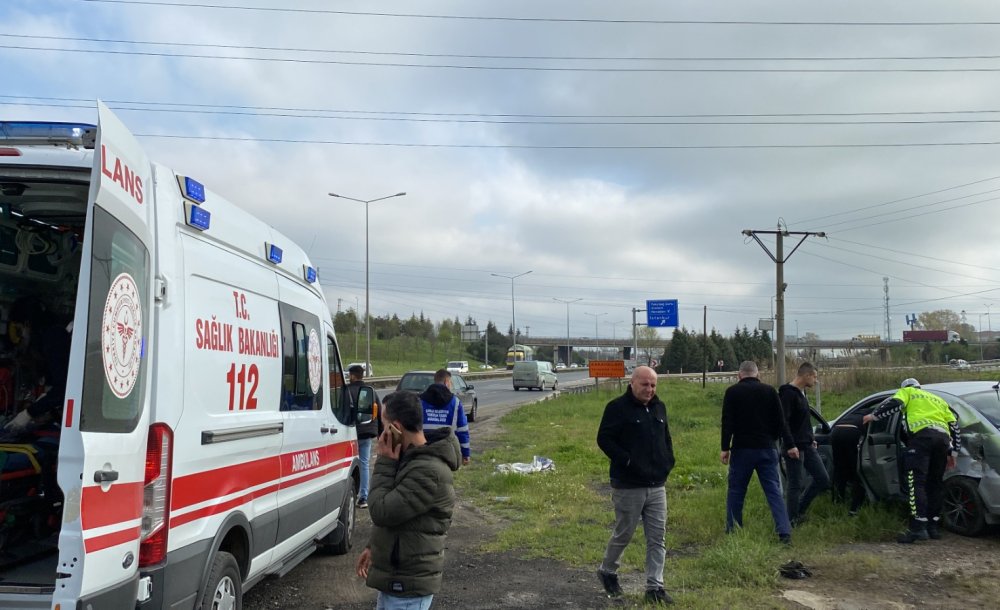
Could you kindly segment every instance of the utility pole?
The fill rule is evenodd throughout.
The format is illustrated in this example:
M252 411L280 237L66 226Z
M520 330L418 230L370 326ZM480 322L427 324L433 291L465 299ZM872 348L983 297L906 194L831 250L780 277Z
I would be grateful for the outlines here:
M776 264L776 293L775 297L776 307L777 361L777 385L785 384L785 353L784 292L787 286L783 279L783 265L809 236L826 237L825 232L791 231L782 228L780 221L775 231L757 230L746 229L742 231L743 235L753 238ZM788 255L784 255L783 246L783 238L794 235L802 237ZM759 239L758 234L776 235L776 248L774 253Z
M638 363L637 334L637 327L642 324L637 323L636 318L636 314L640 312L645 312L645 309L632 308L633 345L633 356L632 360Z
M891 341L891 327L890 318L889 295L889 277L883 277L884 287L885 329L885 342Z

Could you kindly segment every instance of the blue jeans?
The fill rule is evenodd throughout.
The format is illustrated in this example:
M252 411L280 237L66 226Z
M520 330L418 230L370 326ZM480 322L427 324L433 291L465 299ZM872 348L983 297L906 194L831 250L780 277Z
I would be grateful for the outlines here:
M367 500L369 489L371 469L370 468L370 460L373 438L368 438L364 439L358 439L359 458L360 468L360 486L358 494L359 501L363 500Z
M428 610L431 606L433 595L429 595L421 597L404 597L394 596L380 591L378 594L376 610Z
M789 519L793 520L805 513L813 500L821 493L830 488L830 479L817 449L811 447L799 448L800 456L798 460L785 456L784 460L786 465L787 483L786 506ZM812 481L803 496L802 492L803 469L811 475Z
M745 497L750 479L755 471L769 505L775 525L775 529L779 536L791 535L791 528L782 494L778 464L778 452L774 447L765 449L732 449L730 454L726 516L726 532L730 531L736 526L743 527L743 509Z
M616 574L620 564L620 557L630 541L640 520L643 524L646 546L646 590L662 589L665 558L665 545L664 541L667 510L665 490L663 486L648 488L612 488L612 500L614 505L616 522L599 570L605 573Z

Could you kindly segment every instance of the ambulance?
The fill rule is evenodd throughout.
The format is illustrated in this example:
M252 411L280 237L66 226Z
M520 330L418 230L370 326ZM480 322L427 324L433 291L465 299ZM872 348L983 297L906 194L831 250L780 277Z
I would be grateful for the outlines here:
M98 102L98 125L0 122L0 421L0 607L68 609L172 608L241 608L243 592L266 577L283 575L317 549L344 554L351 547L359 476L355 425L360 415L347 390L330 314L314 268L303 250L285 236L204 186L197 176L183 176L149 160L133 135L105 105ZM56 408L35 414L43 399L58 397ZM50 365L55 352L62 354L64 371ZM358 405L371 403L369 387L361 392Z

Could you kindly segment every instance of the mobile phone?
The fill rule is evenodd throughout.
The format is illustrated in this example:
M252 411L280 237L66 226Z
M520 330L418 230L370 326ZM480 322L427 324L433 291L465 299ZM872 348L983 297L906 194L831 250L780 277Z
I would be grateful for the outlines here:
M393 424L389 424L388 429L390 433L391 439L391 445L393 449L400 446L402 443L402 432Z

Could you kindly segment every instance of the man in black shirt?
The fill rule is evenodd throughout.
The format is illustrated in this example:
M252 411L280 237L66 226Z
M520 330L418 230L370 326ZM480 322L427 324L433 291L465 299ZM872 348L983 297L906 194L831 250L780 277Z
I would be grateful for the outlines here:
M780 400L774 388L759 381L757 365L750 360L740 364L738 382L725 391L722 414L721 462L729 465L729 473L726 518L726 531L730 532L737 526L742 527L743 507L750 478L755 471L768 502L779 538L784 543L791 543L791 528L781 491L776 443L780 438L787 448L786 455L796 460L799 456L783 416Z
M810 408L805 391L815 386L818 375L816 367L807 361L799 366L796 376L791 383L782 385L778 391L787 424L799 454L799 459L785 458L787 482L786 503L789 518L793 526L804 520L805 513L813 500L821 493L830 488L830 479L819 454L812 430ZM813 478L808 488L802 493L803 469ZM785 450L793 447L786 445Z

